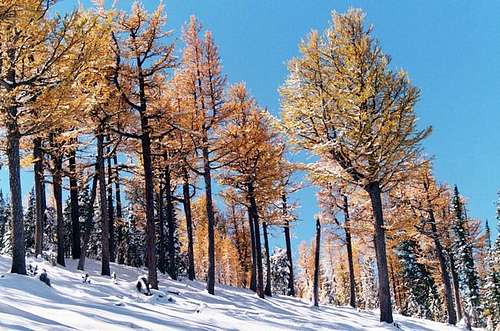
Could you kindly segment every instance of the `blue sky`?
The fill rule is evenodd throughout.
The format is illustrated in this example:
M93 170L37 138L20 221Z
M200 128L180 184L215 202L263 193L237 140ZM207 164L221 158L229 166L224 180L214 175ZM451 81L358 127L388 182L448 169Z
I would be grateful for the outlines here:
M420 126L433 125L434 133L424 144L427 153L435 157L435 172L438 180L458 185L462 194L469 198L469 214L477 218L489 220L494 229L496 192L500 187L499 175L500 167L500 58L500 1L494 1L309 1L291 0L285 1L265 0L241 1L217 0L171 0L164 2L169 19L168 28L173 29L175 38L180 38L180 28L192 14L196 15L207 29L211 30L219 47L225 71L231 82L245 81L249 89L261 105L266 106L275 114L279 114L279 96L277 90L286 77L286 61L297 54L297 43L312 29L323 30L329 23L331 11L345 12L349 7L362 8L367 14L367 21L375 26L374 35L380 40L383 50L392 56L392 66L407 70L413 83L421 89L422 95L417 107ZM317 211L314 193L310 188L295 195L301 205L299 211L300 221L295 227L294 244L313 238L313 216ZM7 174L2 169L0 179L2 190L6 193L8 186ZM64 10L76 5L76 1L63 0L58 6ZM146 8L153 9L159 1L146 0ZM118 1L120 7L129 8L132 1ZM23 194L27 192L30 179L26 178ZM273 242L282 245L277 237Z

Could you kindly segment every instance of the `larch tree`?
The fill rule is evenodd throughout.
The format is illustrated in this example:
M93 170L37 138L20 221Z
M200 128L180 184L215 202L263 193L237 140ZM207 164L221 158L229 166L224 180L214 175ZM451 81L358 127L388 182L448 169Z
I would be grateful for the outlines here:
M300 44L301 57L289 61L289 76L280 91L281 95L283 125L292 142L298 146L328 159L342 170L340 175L369 193L374 217L374 235L379 284L380 320L389 323L393 322L386 252L386 244L381 194L394 179L414 165L413 161L420 152L420 142L430 133L430 129L417 130L414 107L419 95L418 89L412 86L405 71L393 72L389 66L389 57L383 53L377 40L371 36L372 28L365 28L364 15L360 10L351 10L345 15L333 13L333 24L321 38L317 32L312 32L306 41Z
M141 145L141 155L143 168L146 222L146 239L148 280L153 288L158 289L158 284L156 266L154 205L154 194L153 171L151 148L151 129L150 125L151 117L155 110L155 95L159 86L169 69L173 68L175 63L173 55L174 44L164 42L171 32L163 30L167 19L163 13L163 4L159 5L153 13L148 14L139 3L134 3L130 13L120 13L116 19L112 34L113 44L113 50L115 54L115 64L114 83L127 107L138 116L139 130L135 132L127 132L115 128L116 132L129 138L138 139Z

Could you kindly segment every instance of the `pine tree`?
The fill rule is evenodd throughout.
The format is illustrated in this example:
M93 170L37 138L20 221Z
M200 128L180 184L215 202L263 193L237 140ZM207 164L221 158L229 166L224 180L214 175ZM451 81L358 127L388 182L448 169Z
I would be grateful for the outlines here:
M286 250L281 248L276 248L270 258L271 266L272 292L278 294L287 295L288 290L289 268L289 263Z
M2 251L3 247L3 238L8 226L7 218L7 214L8 210L6 209L6 205L5 201L3 197L3 193L0 189L0 252Z
M418 261L421 256L420 250L417 243L413 240L405 240L397 246L396 253L399 258L402 269L404 284L408 291L409 295L403 308L402 313L408 316L437 320L442 319L442 307L438 292L433 278L426 266Z
M26 251L34 254L35 238L35 233L36 215L35 196L34 187L30 192L28 198L28 203L24 217L24 229L25 235Z
M470 318L473 326L481 326L481 308L479 288L479 279L474 265L473 246L468 227L467 220L464 215L463 204L457 186L454 187L454 193L452 201L454 214L455 219L452 228L454 236L453 248L456 257L457 269L458 274L460 291L464 302L464 314Z
M377 285L375 278L375 272L374 259L371 257L366 258L362 259L361 264L361 275L360 279L361 289L361 297L363 304L364 309L371 310L377 308L379 304L378 299Z
M4 216L3 216L5 224L4 231L2 238L1 239L0 237L2 250L1 249L0 253L6 255L11 255L13 247L12 246L12 240L13 232L12 223L11 210L10 203L7 203L4 210Z

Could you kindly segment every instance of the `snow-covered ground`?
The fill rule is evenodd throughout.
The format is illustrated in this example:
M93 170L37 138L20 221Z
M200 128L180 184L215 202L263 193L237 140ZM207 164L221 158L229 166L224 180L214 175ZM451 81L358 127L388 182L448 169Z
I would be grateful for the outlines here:
M206 330L397 330L395 326L383 325L378 322L378 314L374 312L362 312L346 307L321 306L318 310L307 303L294 298L278 296L272 298L260 299L252 291L223 286L216 286L216 296L209 295L204 289L204 282L172 281L160 275L160 292L178 292L164 296L159 293L151 297L136 294L135 285L138 276L143 275L145 271L130 267L112 264L111 271L118 274L116 285L110 277L99 276L100 265L98 261L87 260L87 270L91 278L91 284L83 284L82 279L82 272L76 270L76 262L68 259L66 268L51 266L48 262L28 259L28 263L39 264L39 268L45 268L52 283L52 287L47 286L34 277L9 274L10 257L0 255L0 329L5 330ZM432 330L449 331L460 329L443 324L395 315L396 320L402 330L428 331Z

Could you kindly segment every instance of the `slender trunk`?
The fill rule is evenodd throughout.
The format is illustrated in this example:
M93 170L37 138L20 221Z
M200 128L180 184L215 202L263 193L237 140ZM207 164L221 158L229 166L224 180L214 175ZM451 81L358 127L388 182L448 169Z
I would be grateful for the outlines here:
M176 224L174 207L172 194L171 173L168 165L165 170L165 190L167 218L168 232L167 245L168 243L168 254L169 258L168 263L168 272L171 278L175 280L177 279L177 271L175 258L176 256L175 238L176 230Z
M350 227L349 207L348 203L348 199L347 195L344 195L344 204L343 209L345 222L344 220L344 227L345 233L348 263L349 276L350 284L350 306L356 309L356 290L355 292L356 287L354 271L353 255L352 242Z
M451 273L453 286L454 294L456 309L457 317L458 321L462 320L463 317L461 301L460 300L460 294L459 283L458 274L456 268L455 261L453 253L449 252L448 253Z
M319 284L320 262L320 252L321 230L321 224L318 217L317 217L316 222L316 230L315 253L315 261L314 275L313 294L314 306L317 307L319 306Z
M109 233L109 246L110 262L115 262L116 246L114 238L115 236L114 215L113 194L113 176L111 160L111 154L110 156L111 150L109 145L107 148L107 188L107 205L108 211ZM108 134L107 139L108 146L110 143L110 137Z
M25 239L23 218L21 184L20 167L20 133L17 124L17 106L12 106L9 110L10 118L7 123L7 153L8 159L9 181L11 200L12 226L13 230L12 235L12 262L11 273L26 274L25 249ZM14 73L8 72L12 75Z
M193 241L192 213L191 212L191 198L189 190L189 174L187 168L184 168L183 171L184 171L183 175L184 179L183 186L183 206L185 215L188 244L188 276L189 280L194 280L195 278L194 254Z
M256 280L256 291L259 297L264 298L263 270L262 255L259 220L258 209L255 197L255 191L254 193L253 183L248 183L248 194L253 222L255 239L256 266L257 275Z
M65 236L64 225L63 212L62 189L62 156L58 155L60 152L56 150L52 156L53 163L52 174L53 194L55 203L56 211L56 225L57 247L57 263L65 267L65 251L64 242ZM58 148L52 142L53 137L51 133L51 144L53 148Z
M70 174L69 178L70 190L70 208L71 212L72 234L72 259L79 259L81 254L80 230L79 213L79 207L78 186L76 170L76 149L70 150L69 159L69 166Z
M392 262L390 264L390 270L392 281L392 285L394 294L395 304L398 307L400 307L400 302L398 290L397 281L394 271L394 268Z
M104 151L104 138L101 130L97 135L97 161L98 167L99 189L99 201L101 217L101 244L102 256L101 261L102 265L101 271L101 275L110 275L110 263L109 240L109 224L107 204L106 197L106 181L105 176Z
M90 197L89 206L86 206L90 209L86 213L86 217L84 227L83 243L82 244L81 254L78 265L77 270L84 270L85 266L86 255L88 248L88 246L93 225L94 207L96 196L98 176L97 177L98 171L98 164L96 160L95 173L92 180L91 191Z
M265 284L264 294L268 296L272 296L271 283L271 271L270 254L268 236L268 227L267 222L263 222L263 227L264 243L266 254L266 286Z
M390 287L388 273L384 224L382 204L380 187L378 182L373 182L367 185L366 189L370 196L375 222L374 221L375 243L375 247L377 263L379 290L380 316L380 322L393 323L392 309L390 291Z
M157 195L158 212L159 228L159 232L158 255L158 268L162 274L165 274L166 270L165 247L165 217L163 201L164 201L164 188L163 184L160 179L160 185L159 192Z
M153 289L158 289L157 271L155 245L155 232L154 209L154 190L151 153L151 145L148 119L145 114L141 111L141 128L142 130L141 141L143 164L145 188L146 218L146 250L148 274L148 280Z
M203 175L205 183L206 205L206 209L208 221L208 261L207 284L207 290L209 294L214 294L215 280L215 242L214 233L215 217L213 209L212 193L211 180L211 171L210 166L208 146L207 147L208 142L205 135L204 140L203 155L204 171Z
M250 233L251 241L252 263L251 275L250 284L250 289L255 292L257 291L257 278L256 280L257 272L257 261L256 252L255 235L254 222L250 206L248 209L248 216Z
M43 159L42 142L41 138L36 137L33 142L34 143L33 150L33 155L35 160L34 167L34 175L35 197L36 212L35 235L35 256L41 256L43 249L43 237L45 221L46 201L44 177Z
M282 202L283 214L285 221L284 231L285 237L286 247L286 251L288 262L289 269L288 290L288 296L295 296L294 283L294 275L292 255L291 240L290 229L290 225L287 216L288 211L286 195L282 195Z
M122 208L121 195L119 173L117 156L115 151L113 154L113 161L115 169L114 179L115 185L116 210L116 222L118 229L117 238L118 246L117 255L117 259L119 264L125 264L125 251L124 234L125 228L123 218Z

